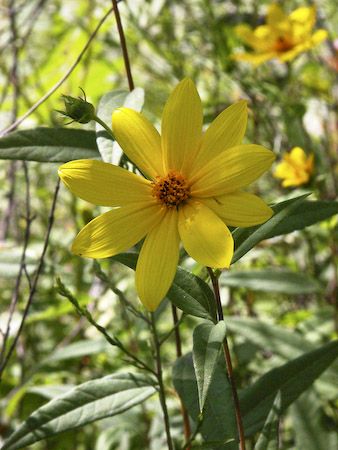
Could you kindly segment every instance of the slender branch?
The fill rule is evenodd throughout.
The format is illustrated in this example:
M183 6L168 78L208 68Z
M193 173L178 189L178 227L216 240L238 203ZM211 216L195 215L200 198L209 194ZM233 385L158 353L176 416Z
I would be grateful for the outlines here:
M43 103L58 89L71 74L76 67L79 63L97 34L99 30L105 21L112 12L114 8L111 8L102 18L99 22L97 26L87 42L78 56L75 61L60 80L37 102L22 116L18 119L11 125L0 132L0 137L3 136L13 130L19 125L39 107Z
M54 221L54 216L56 205L60 184L60 180L58 179L55 189L51 207L48 219L48 224L46 234L42 251L37 268L32 284L27 302L24 310L18 330L9 350L0 367L0 382L4 370L7 365L14 350L17 344L18 340L20 336L32 302L37 288L38 281L42 271L45 256L49 243L50 236L52 228Z
M151 326L153 334L155 355L156 363L156 374L159 386L159 393L160 401L163 413L167 442L168 450L174 450L173 444L170 431L169 415L166 403L165 390L163 380L163 376L161 359L160 350L160 345L156 327L154 313L151 313Z
M25 218L26 223L23 246L20 262L19 271L17 276L13 293L9 309L9 315L5 332L3 338L3 344L0 353L0 367L3 360L5 354L7 342L10 332L11 324L14 312L18 303L20 287L23 273L26 273L26 253L30 236L30 231L31 225L33 218L31 217L30 196L30 182L28 168L26 162L23 162L23 167L25 178L26 190L25 209L26 207ZM28 287L31 289L31 286Z
M70 301L77 311L81 316L86 318L88 322L96 328L104 337L110 345L118 347L122 351L131 359L138 368L151 372L152 374L156 376L156 372L145 363L139 359L134 355L126 349L120 340L114 336L110 335L105 328L98 324L94 319L92 315L87 308L81 306L77 300L73 295L66 287L62 282L59 277L57 280L57 285L59 294L66 298Z
M227 370L229 382L231 387L232 395L234 403L236 419L237 427L239 438L239 446L240 450L245 450L245 438L240 406L236 385L234 377L230 351L228 344L226 336L223 343L223 348ZM218 279L211 268L207 267L208 272L211 279L218 311L218 321L224 320L219 287Z
M181 357L182 355L181 336L180 338L179 322L180 324L177 314L177 309L172 303L172 313L174 325L174 331L176 347L176 354L177 358ZM191 430L189 418L187 411L182 401L181 397L179 397L180 401L181 413L182 414L184 433L185 441L188 442L191 436ZM189 443L187 447L186 445L186 450L191 450Z
M134 84L132 75L131 70L127 47L124 33L121 19L120 14L118 9L117 0L112 0L113 8L117 26L119 34L120 40L121 48L123 55L124 63L127 77L128 81L129 89L131 92L134 88Z

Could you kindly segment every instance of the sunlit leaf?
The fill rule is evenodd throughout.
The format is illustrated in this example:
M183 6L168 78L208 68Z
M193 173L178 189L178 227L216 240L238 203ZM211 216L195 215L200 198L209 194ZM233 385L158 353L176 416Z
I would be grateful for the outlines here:
M176 360L173 369L173 382L175 388L182 400L191 418L197 423L202 420L199 430L204 440L203 444L207 449L209 442L211 447L216 450L238 450L237 430L231 388L228 379L224 358L220 357L214 375L210 384L207 397L205 402L203 416L200 416L199 399L197 384L193 362L191 353Z
M263 428L260 434L256 444L253 450L278 450L279 446L279 419L281 411L281 395L279 391L276 396Z
M215 326L213 323L207 322L201 324L196 327L193 334L193 359L198 389L200 412L203 411L210 385L215 371L222 346L226 333L226 329L224 321L220 321Z
M98 117L106 123L110 128L112 125L112 113L116 108L124 106L140 112L142 109L144 101L144 90L141 88L136 88L130 92L123 90L112 91L104 94L100 100L97 110ZM118 165L123 152L119 145L100 124L96 123L97 141L98 148L103 160L104 161Z
M62 432L73 429L106 417L110 417L123 412L147 399L157 391L150 379L140 375L127 373L121 373L83 383L65 394L52 400L37 410L21 425L15 431L4 443L2 450L15 450L32 444L36 442Z

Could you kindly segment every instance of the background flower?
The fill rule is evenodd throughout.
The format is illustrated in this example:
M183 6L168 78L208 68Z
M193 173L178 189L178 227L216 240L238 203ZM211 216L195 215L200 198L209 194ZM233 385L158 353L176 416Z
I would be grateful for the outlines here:
M248 25L243 24L236 27L236 33L242 40L246 44L253 49L253 53L241 53L234 55L235 59L249 62L253 64L258 65L268 60L275 58L285 62L293 59L300 53L308 50L314 47L327 38L327 31L322 28L312 33L313 28L315 24L315 7L300 7L293 11L290 15L286 15L278 4L273 4L269 7L266 19L266 24L253 29Z
M274 172L274 176L283 180L281 185L284 187L297 186L308 183L309 179L313 172L313 154L307 156L303 149L299 147L294 147L290 152L283 155L283 159L276 167Z

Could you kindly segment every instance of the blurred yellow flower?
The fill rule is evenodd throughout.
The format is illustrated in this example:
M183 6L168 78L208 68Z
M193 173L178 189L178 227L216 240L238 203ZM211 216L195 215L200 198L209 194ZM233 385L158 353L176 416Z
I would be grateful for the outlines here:
M232 236L227 226L250 226L262 223L271 217L273 211L258 197L240 190L255 180L270 167L275 158L272 152L259 145L241 145L247 122L247 106L245 101L239 101L222 112L203 134L202 129L203 118L201 101L192 80L186 79L179 83L168 99L163 112L161 135L142 114L124 107L117 109L113 114L113 131L118 142L128 157L145 176L138 175L111 164L93 160L81 160L68 162L59 168L59 175L67 187L76 195L94 204L113 207L111 211L102 214L87 224L76 237L72 249L75 254L93 258L105 258L127 250L145 237L136 267L136 287L141 301L148 310L154 311L165 296L172 283L178 262L180 240L190 256L203 265L219 268L228 268L231 262L234 246Z
M273 174L275 178L283 179L282 185L283 187L298 186L305 184L309 181L310 177L313 172L313 154L307 156L303 149L299 147L294 147L290 152L283 155L283 160L277 165Z
M249 46L253 49L253 53L241 53L234 55L235 60L247 61L255 65L259 65L268 60L276 58L283 62L293 60L300 53L308 50L314 47L327 38L327 30L320 29L311 34L315 23L315 7L300 7L293 11L290 15L286 15L278 4L273 4L269 7L266 19L266 24L253 29L248 25L243 24L236 27L236 34Z

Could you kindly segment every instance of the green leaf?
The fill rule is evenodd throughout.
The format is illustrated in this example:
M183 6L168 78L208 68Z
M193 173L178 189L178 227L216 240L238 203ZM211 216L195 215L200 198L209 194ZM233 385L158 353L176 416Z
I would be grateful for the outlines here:
M309 389L307 392L300 396L296 402L291 406L291 416L296 444L296 448L310 450L326 450L338 448L338 436L335 429L330 429L329 423L325 423L325 419L322 402L317 392L313 389Z
M226 333L225 321L220 321L215 325L209 322L203 323L196 327L193 334L193 360L196 376L199 398L199 402L200 412L202 413L212 379L215 371L222 346Z
M112 114L115 109L124 106L140 112L142 109L144 101L144 90L141 88L136 88L130 92L123 90L110 91L101 97L97 110L97 116L110 127L112 126ZM97 145L103 161L118 165L123 152L121 148L117 142L113 140L111 136L107 132L100 124L96 123L97 141Z
M137 374L125 373L121 373L83 383L65 394L52 400L34 412L5 442L1 450L15 450L32 444L36 442L62 432L76 428L100 419L117 415L144 401L156 392L153 382L148 378Z
M208 320L216 322L216 307L213 293L208 285L203 280L180 267L178 267L173 283L167 294L167 297L171 302L185 313ZM113 257L112 259L118 261L134 270L136 269L138 254L136 253L123 253Z
M278 391L281 390L281 411L284 412L288 406L294 402L298 397L302 393L334 362L338 355L338 341L333 341L301 356L277 368L273 369L262 376L251 386L244 390L240 394L240 399L241 409L244 413L243 421L246 436L251 436L255 433L260 430L272 406L275 397Z
M302 209L301 206L304 200L309 194L305 194L280 203L272 207L275 213L266 223L259 226L244 228L238 228L233 232L233 236L235 243L235 252L232 261L232 265L262 240L270 238L279 234L284 234L283 229L283 224L288 223L288 218L293 211L297 210L299 215ZM288 230L289 226L284 229Z
M256 291L277 292L296 295L297 294L308 294L320 291L320 285L313 279L305 274L292 272L287 270L275 269L267 269L265 270L258 270L231 272L231 271L223 273L220 280L222 285L232 287L241 287Z
M238 450L237 429L231 389L228 379L224 359L220 357L210 385L205 403L202 422L201 422L198 390L193 362L191 353L176 360L173 369L173 383L175 388L182 400L189 414L193 421L200 424L199 430L204 440L203 448L209 448L208 443L213 450ZM212 445L210 444L217 442L217 444Z
M44 162L66 162L72 160L85 158L100 158L96 143L96 137L95 132L87 130L83 130L67 128L47 128L41 127L36 129L16 131L0 139L0 159L22 160Z
M273 404L263 428L263 429L253 450L278 450L279 446L278 444L279 440L279 419L281 412L281 393L278 391Z
M101 353L105 353L111 349L111 345L107 341L103 339L98 339L96 340L84 340L73 343L61 348L55 350L51 355L46 358L41 362L41 366L48 365L57 362L70 359L76 358L80 358L84 356Z

